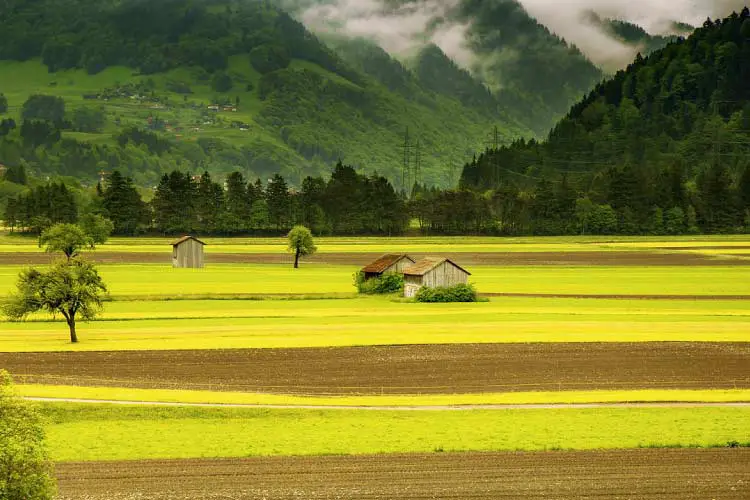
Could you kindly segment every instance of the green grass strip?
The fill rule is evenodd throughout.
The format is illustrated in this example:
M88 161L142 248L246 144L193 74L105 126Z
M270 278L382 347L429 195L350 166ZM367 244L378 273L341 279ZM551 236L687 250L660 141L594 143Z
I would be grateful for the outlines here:
M41 406L49 421L46 428L52 457L57 461L118 460L289 455L362 454L415 452L578 449L610 449L648 447L705 447L726 446L728 442L750 443L750 410L742 408L681 408L518 410L446 412L395 412L381 411L227 409L148 407L102 405L46 404Z

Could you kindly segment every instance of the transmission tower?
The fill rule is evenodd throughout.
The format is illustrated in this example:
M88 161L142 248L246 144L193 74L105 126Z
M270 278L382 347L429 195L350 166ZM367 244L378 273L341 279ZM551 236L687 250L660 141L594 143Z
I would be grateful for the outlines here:
M496 153L499 149L500 145L500 136L498 127L494 126L493 130L490 135L488 139L485 143L486 148ZM496 154L494 154L492 164L495 183L496 187L500 182L500 171L499 156Z
M409 133L409 129L407 126L404 138L404 142L402 146L403 152L402 177L402 190L409 196L409 185L413 147L412 140Z
M414 185L418 185L420 183L421 179L422 155L421 152L421 141L418 139L416 143L415 157L414 174Z

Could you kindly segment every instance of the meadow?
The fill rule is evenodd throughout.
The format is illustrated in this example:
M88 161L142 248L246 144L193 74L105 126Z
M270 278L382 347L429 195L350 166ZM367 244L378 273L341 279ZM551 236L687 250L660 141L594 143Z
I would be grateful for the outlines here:
M41 315L36 321L17 323L0 323L0 347L6 352L197 349L315 347L374 345L498 343L513 342L613 342L692 341L736 342L750 340L750 304L746 301L627 301L584 299L493 298L487 303L441 305L412 303L377 297L373 298L305 300L185 301L113 302L107 305L101 320L80 324L81 343L72 346L66 339L65 323L45 321Z
M475 284L480 293L493 294L629 295L686 295L693 296L750 295L750 266L707 266L703 267L671 266L535 266L513 267L491 266L470 266L471 275L470 282ZM304 264L296 271L289 265L261 264L221 264L209 265L204 269L173 269L168 265L115 264L98 266L113 299L208 298L259 296L278 294L295 295L354 295L353 276L358 267L323 264ZM18 273L27 266L7 265L0 267L0 298L13 290Z
M584 449L608 449L650 447L701 447L724 446L731 441L750 442L750 421L746 408L688 408L516 410L453 412L437 411L404 412L394 411L226 409L145 407L98 405L51 404L43 406L52 456L56 461L121 460L171 458L400 453L405 452Z
M151 406L39 402L55 461L437 452L662 447L717 447L750 442L750 414L746 406L708 407L707 403L742 403L750 401L747 371L742 368L744 344L750 340L750 265L733 265L748 252L748 237L644 238L318 238L322 261L304 262L299 270L263 259L286 254L283 238L207 238L208 266L200 271L170 268L168 238L115 238L88 256L116 255L125 262L97 264L111 295L96 321L79 324L80 344L70 345L64 322L39 314L22 323L0 322L0 351L30 363L39 355L58 356L59 372L42 367L20 379L19 393L27 397L99 401L152 402ZM342 350L362 346L396 350L396 346L423 346L427 350L410 361L411 378L399 353L379 351L348 368L329 369L331 385L356 383L365 367L382 365L400 374L384 382L412 386L438 384L426 364L441 366L439 352L448 344L471 354L474 345L572 345L565 361L557 351L538 348L540 380L508 370L501 357L475 359L489 370L486 380L470 380L478 389L393 393L352 388L350 392L316 392L249 371L240 350L227 365L204 370L208 387L157 375L159 363L193 366L211 352L253 349L289 356L279 348L320 348L332 353L329 364L345 360ZM474 304L417 304L395 296L357 297L351 279L363 255L388 252L462 255L470 261L471 281L486 298ZM482 258L500 254L681 255L694 254L721 261L694 265L637 265L633 261L603 265L481 265ZM628 371L617 353L640 352L627 346L645 344L655 353L638 374L608 378L601 366L609 360ZM665 407L481 409L483 405L583 404L656 402ZM32 240L0 235L0 256L40 251ZM19 271L27 267L6 259L0 267L0 298L11 292ZM156 361L155 369L118 376L129 351ZM211 254L254 254L257 263L210 263ZM711 344L711 356L697 369L691 346ZM168 407L158 403L248 405L252 408ZM89 356L78 372L67 372L67 356ZM271 356L262 369L285 371L291 368ZM475 358L463 359L444 376L449 380ZM147 264L146 254L165 254L165 264ZM714 360L726 360L708 376L705 368ZM547 384L544 370L555 370L554 385ZM352 261L324 260L337 254L351 257ZM259 389L231 389L242 382ZM667 406L671 403L696 403L696 407ZM615 346L604 355L598 344ZM324 382L309 380L310 388Z

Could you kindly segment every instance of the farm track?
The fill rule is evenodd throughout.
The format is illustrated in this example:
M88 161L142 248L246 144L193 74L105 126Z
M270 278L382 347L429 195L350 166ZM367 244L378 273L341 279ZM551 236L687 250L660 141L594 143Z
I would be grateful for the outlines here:
M653 343L566 343L419 345L328 348L168 351L57 352L43 353L0 353L0 366L10 371L19 382L37 384L254 392L302 395L452 394L533 391L661 389L717 389L750 388L750 343L717 343L659 342Z
M484 252L436 253L450 258L464 265L521 266L722 266L750 266L750 259L734 256L715 256L679 251L578 251L574 252ZM95 262L102 264L171 264L171 252L117 252L97 251L87 255ZM207 251L206 264L290 264L294 261L291 255L283 253L214 253ZM305 258L305 262L323 264L362 266L380 257L381 253L350 253L321 253ZM0 265L27 265L48 264L54 259L51 255L38 252L0 252ZM417 258L427 255L420 253L411 253Z
M466 499L539 498L573 499L589 498L646 499L707 499L738 500L750 497L750 449L653 449L597 451L513 453L448 453L328 457L278 457L235 459L206 459L112 462L61 463L55 466L61 500L106 500L266 499Z

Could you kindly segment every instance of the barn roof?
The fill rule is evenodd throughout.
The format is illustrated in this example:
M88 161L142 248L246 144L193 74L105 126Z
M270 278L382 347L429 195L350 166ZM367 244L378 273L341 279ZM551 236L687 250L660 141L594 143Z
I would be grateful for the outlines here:
M416 276L423 276L445 262L447 262L471 276L471 273L451 260L446 258L424 258L415 264L407 268L404 272L405 275Z
M370 273L381 273L404 258L406 258L414 262L408 255L404 254L389 254L381 257L375 261L363 268L361 272Z
M189 240L194 240L202 245L206 245L207 244L197 238L189 235L186 236L184 236L177 240L172 243L172 246L178 246L183 243Z

